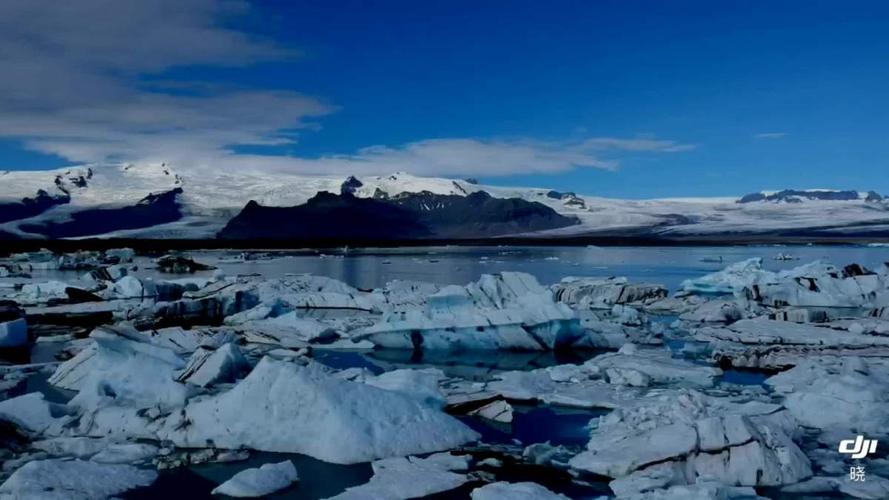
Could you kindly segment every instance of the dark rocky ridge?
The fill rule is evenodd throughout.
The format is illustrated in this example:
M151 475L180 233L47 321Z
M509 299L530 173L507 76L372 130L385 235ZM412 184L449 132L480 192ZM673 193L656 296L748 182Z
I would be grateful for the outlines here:
M23 198L20 202L14 202L0 203L0 223L23 219L38 215L55 206L70 203L70 196L66 194L53 196L43 190L38 190L35 196Z
M859 192L850 190L836 191L814 191L785 189L779 192L768 195L761 193L750 193L740 198L737 203L748 203L762 201L798 203L804 199L811 200L842 201L853 201L859 199ZM865 201L870 202L878 202L883 201L884 197L874 191L868 191Z
M222 239L285 239L290 240L313 239L400 240L442 238L485 238L558 228L576 224L578 220L560 215L543 204L517 199L497 199L484 192L476 192L467 196L434 194L429 192L404 193L388 198L357 198L347 193L340 196L322 191L302 205L291 207L264 207L252 200L217 236Z
M95 235L120 230L143 228L176 221L183 217L177 198L182 192L181 187L158 194L150 194L134 205L115 208L104 208L88 209L70 214L69 220L55 221L21 225L20 229L25 232L38 234L51 239Z

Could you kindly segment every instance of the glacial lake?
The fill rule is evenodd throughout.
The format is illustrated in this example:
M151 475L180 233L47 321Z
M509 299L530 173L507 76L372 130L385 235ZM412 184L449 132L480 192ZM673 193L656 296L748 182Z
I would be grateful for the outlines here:
M789 269L821 258L841 267L854 262L874 269L889 260L889 247L851 246L736 246L732 247L441 247L390 249L334 249L325 251L251 252L246 261L240 251L199 251L185 252L198 261L219 267L227 275L256 274L271 278L290 273L308 273L332 277L362 289L378 288L393 280L411 280L460 285L477 280L481 274L508 271L528 272L544 284L555 283L567 276L625 276L632 281L664 284L674 293L683 280L719 270L732 263L754 257L761 257L767 270ZM329 497L368 480L373 475L369 463L346 466L327 464L305 456L254 452L247 461L204 464L163 472L154 485L124 494L122 498L211 498L210 489L241 470L291 458L299 471L301 480L295 486L275 494L273 498L313 499ZM599 353L475 353L445 354L425 353L419 358L409 351L379 350L368 352L318 351L314 353L317 360L335 368L364 367L375 373L398 368L436 366L451 375L483 379L498 371L536 368L566 363L580 363ZM499 426L466 417L459 417L483 435L483 441L494 444L519 442L523 445L546 442L580 449L585 444L589 421L605 412L516 405L516 418L512 426ZM609 492L606 482L580 486L568 478L514 465L491 471L499 480L534 481L573 498L594 498ZM744 385L760 385L767 374L732 370L725 373L723 381ZM41 376L29 381L26 391L40 390L59 402L71 396L52 390ZM162 274L150 268L151 258L139 257L137 275L176 280L184 275ZM49 279L76 280L83 272L40 271L32 273L35 282ZM469 498L467 487L430 498ZM212 275L212 271L195 273L195 277ZM792 256L794 260L778 260L778 255Z
M624 276L633 281L663 284L674 292L683 280L719 270L732 263L754 257L763 258L765 268L772 270L788 269L819 259L829 260L839 267L855 262L874 269L889 260L889 246L838 245L773 246L663 247L444 247L341 249L268 252L266 258L245 261L240 258L241 251L197 251L185 252L201 262L218 266L227 274L256 274L271 278L288 273L307 273L331 277L362 289L381 287L391 280L410 280L463 285L476 280L483 274L505 271L520 271L535 275L542 284L554 283L568 276ZM32 272L35 279L71 279L81 276L79 272ZM171 279L183 277L146 270L137 274ZM795 260L775 260L781 254L791 257ZM213 272L198 272L195 276L210 276ZM146 264L151 262L147 259L139 259ZM250 252L255 255L265 252Z

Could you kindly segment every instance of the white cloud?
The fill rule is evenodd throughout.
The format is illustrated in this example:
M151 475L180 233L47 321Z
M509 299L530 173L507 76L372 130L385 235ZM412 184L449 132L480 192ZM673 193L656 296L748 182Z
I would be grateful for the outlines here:
M367 174L406 171L419 174L496 176L520 173L550 173L576 168L616 169L621 153L670 153L691 150L695 146L651 137L627 138L596 137L578 141L541 141L522 139L441 138L417 141L398 146L371 146L352 153L311 158L238 154L233 147L241 145L286 145L295 141L294 131L317 128L316 119L338 110L320 98L289 91L269 89L244 90L169 77L165 71L182 66L238 66L297 57L298 52L228 27L233 18L251 13L245 0L78 0L70 3L47 0L6 0L0 3L0 66L5 70L0 82L0 136L16 138L33 150L59 155L73 162L138 161L172 161L181 167L284 169L308 174L341 173Z
M754 139L780 139L785 137L788 134L784 132L769 132L765 133L760 133L754 134Z
M597 137L584 141L584 145L588 148L594 150L612 150L638 152L664 152L668 153L689 151L694 149L698 146L694 144L683 144L675 141L650 138L633 138L627 139L603 137Z
M183 79L152 83L150 79L172 68L189 65L206 66L236 66L296 56L295 52L226 27L227 20L249 12L249 5L241 0L80 0L73 2L56 2L48 0L6 0L0 3L0 66L5 70L0 82L0 135L22 139L27 147L76 161L94 162L117 158L136 159L168 148L186 150L198 155L217 152L229 144L279 144L293 141L292 130L312 126L311 119L331 113L337 109L321 99L289 91L216 88Z

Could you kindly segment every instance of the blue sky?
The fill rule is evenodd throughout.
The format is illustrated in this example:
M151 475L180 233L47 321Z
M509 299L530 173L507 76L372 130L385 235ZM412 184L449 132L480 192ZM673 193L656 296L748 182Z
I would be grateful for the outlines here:
M11 0L0 9L0 62L18 76L0 86L0 145L0 169L47 168L73 163L111 161L170 161L182 169L202 162L225 168L275 168L320 173L382 173L401 169L425 175L472 176L492 184L541 186L614 197L733 195L762 189L824 187L889 190L889 4L882 2L555 1L426 2L366 1L256 2L198 0L120 3L114 9L86 0L51 14L53 23L33 21L35 9L59 10L45 0ZM54 85L52 75L67 75Z

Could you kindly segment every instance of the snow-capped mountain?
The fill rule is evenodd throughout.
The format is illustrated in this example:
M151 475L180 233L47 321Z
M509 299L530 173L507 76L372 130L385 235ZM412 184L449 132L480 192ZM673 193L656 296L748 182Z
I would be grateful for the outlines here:
M518 199L528 203L521 206L543 215L537 207L547 207L572 223L554 222L549 226L516 224L513 229L521 236L558 237L621 235L664 237L729 236L768 234L775 236L884 236L889 235L889 202L875 192L820 190L790 190L749 194L738 198L686 198L639 200L622 200L532 188L515 188L481 185L471 180L419 177L403 173L355 178L343 176L311 176L244 169L236 172L220 172L207 168L178 169L166 164L83 166L46 171L0 171L0 238L104 237L141 238L213 238L253 200L259 207L292 207L303 205L321 192L387 201L418 213L427 210L441 210L442 199L436 197L397 201L398 196L412 193L464 197L481 191L496 199ZM464 219L472 214L453 208ZM550 214L543 219L556 220Z

